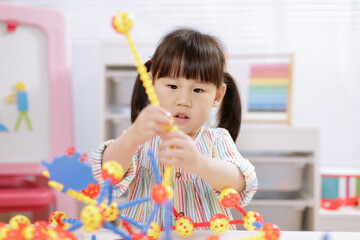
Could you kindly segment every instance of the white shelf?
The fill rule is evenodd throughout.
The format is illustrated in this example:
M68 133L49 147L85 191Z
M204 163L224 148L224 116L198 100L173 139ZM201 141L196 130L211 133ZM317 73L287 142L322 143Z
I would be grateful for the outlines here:
M334 217L338 218L345 217L352 217L357 218L360 222L360 207L354 206L343 206L336 210L331 210L321 209L320 212L320 216L329 217Z
M313 157L311 156L308 157L304 156L289 155L273 156L251 156L247 155L247 157L251 158L251 162L254 163L269 163L288 164L298 164L302 165L309 164L313 164L314 162Z
M359 232L360 212L360 208L353 206L345 206L335 210L329 210L321 209L320 212L320 217L319 215L320 220L318 229L324 231L344 231Z
M318 139L319 132L317 128L307 128L272 125L264 125L260 127L249 125L244 124L241 129L240 134L236 142L237 147L242 151L248 152L246 151L281 152L291 152L308 153L312 153L318 149L319 145L319 137Z
M242 128L236 144L241 154L252 162L258 174L259 184L259 190L255 198L249 205L248 210L252 208L261 210L265 214L264 218L272 222L282 225L289 230L315 230L318 228L320 195L320 179L318 163L319 135L318 129L312 128L293 127L282 125L258 124L244 124ZM294 227L302 229L293 229Z

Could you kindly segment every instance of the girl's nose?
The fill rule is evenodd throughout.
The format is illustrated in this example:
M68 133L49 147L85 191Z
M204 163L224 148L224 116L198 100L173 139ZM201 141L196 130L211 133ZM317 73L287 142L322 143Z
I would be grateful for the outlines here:
M192 107L191 98L190 94L182 92L180 92L176 100L176 105L179 106Z

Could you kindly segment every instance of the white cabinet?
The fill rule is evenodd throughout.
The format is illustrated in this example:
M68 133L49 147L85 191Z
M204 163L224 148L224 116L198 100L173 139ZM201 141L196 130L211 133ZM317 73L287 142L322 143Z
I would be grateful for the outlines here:
M312 128L303 128L280 126L246 125L245 123L242 128L236 143L239 150L244 157L249 159L255 167L259 182L259 186L258 191L249 205L245 208L247 211L254 210L259 212L263 217L265 222L272 222L279 225L282 230L317 230L320 193L319 162L318 150L319 146L319 133L318 129Z
M115 138L121 134L125 129L129 127L131 123L130 118L130 105L132 90L137 74L134 57L129 46L126 46L125 38L118 41L124 44L110 42L102 43L100 46L101 71L100 88L100 138L100 142ZM138 50L144 63L153 53L155 47L141 47Z
M343 206L336 210L330 210L320 209L319 224L319 230L324 231L339 231L337 232L346 231L350 231L352 232L359 231L360 214L360 210L358 206Z

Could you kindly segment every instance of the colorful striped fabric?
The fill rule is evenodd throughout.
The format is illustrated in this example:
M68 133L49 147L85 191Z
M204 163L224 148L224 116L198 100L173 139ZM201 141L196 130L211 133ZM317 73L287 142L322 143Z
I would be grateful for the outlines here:
M172 173L172 186L174 190L174 197L173 201L174 207L178 212L194 220L194 222L208 222L214 214L221 213L232 219L230 210L222 207L218 199L219 192L211 188L210 185L195 175L186 172L178 167L174 167ZM204 155L230 162L237 166L241 172L245 176L246 186L244 191L240 193L241 205L244 206L248 204L257 190L258 183L254 168L250 162L242 157L238 151L230 135L227 130L220 128L215 129L203 127L195 140L198 150ZM133 157L132 163L123 180L115 186L114 196L119 198L129 187L128 201L150 196L151 190L155 183L155 177L151 169L147 154L149 147L153 150L157 160L157 150L160 143L160 137L156 136L139 147ZM145 223L151 212L153 204L150 200L146 202L123 210L123 214L143 224ZM113 141L111 140L102 144L92 152L92 166L94 177L101 182L101 171L102 155L105 148ZM160 226L164 225L165 208L160 208L156 214L154 219ZM165 168L164 164L157 162L157 166L160 171L160 175L164 177ZM235 230L234 225L230 229ZM172 226L174 223L174 219L172 219Z

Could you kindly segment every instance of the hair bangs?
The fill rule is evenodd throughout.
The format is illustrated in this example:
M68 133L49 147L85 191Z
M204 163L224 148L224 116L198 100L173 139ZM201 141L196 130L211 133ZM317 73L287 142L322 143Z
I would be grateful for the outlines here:
M207 35L201 34L195 31L184 31L178 30L177 32L167 35L157 49L154 55L154 63L152 67L152 73L155 79L164 77L192 79L215 84L219 88L223 82L223 73L225 62L224 55L219 53L220 44L211 37Z

